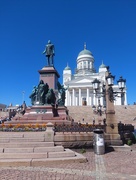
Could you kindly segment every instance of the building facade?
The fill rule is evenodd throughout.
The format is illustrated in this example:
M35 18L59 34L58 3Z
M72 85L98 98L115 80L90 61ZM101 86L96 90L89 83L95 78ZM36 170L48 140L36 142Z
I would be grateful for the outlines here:
M107 67L102 63L99 68L98 72L97 73L94 67L94 63L95 61L93 55L90 51L86 49L86 45L84 45L84 49L79 53L76 60L77 66L74 74L72 74L71 68L67 65L65 69L63 71L63 84L66 88L67 86L66 95L65 106L82 106L86 105L89 106L93 106L93 105L97 106L100 101L101 106L106 104L105 99L104 97L101 97L101 93L96 97L95 91L93 89L92 82L96 79L97 79L101 82L100 85L100 92L102 92L102 87L104 83L105 85L105 72L107 71ZM115 104L116 105L127 105L127 100L126 91L126 87L125 90L124 97L116 97ZM119 92L120 92L118 85L113 85L113 90ZM99 99L98 97L99 95Z

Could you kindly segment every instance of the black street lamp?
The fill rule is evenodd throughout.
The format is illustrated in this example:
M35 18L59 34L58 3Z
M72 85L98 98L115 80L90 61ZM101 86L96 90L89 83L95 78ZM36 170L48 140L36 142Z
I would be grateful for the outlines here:
M114 83L115 76L112 76L110 72L109 74L106 78L109 88L108 89L109 99L112 103L114 101L116 97L123 97L124 96L124 92L123 91L125 87L126 79L123 79L121 75L120 79L116 82L118 83L118 88L122 91L120 92L115 91L114 93L112 86L114 85L113 81ZM120 94L121 94L121 96L117 95Z
M100 86L101 82L96 78L96 80L95 78L93 82L92 80L92 84L94 91L95 89L95 96L98 98L104 97L105 95L105 86L103 83L102 88L102 92L98 91L100 90Z
M92 81L93 88L95 91L99 90L99 86L101 82L96 78L97 79L94 79L93 83Z
M98 101L98 105L97 108L94 104L92 107L94 114L96 114L100 116L103 116L101 115L106 113L106 106L102 106L100 103L100 98Z
M102 84L102 92L100 92L100 86L101 82L96 78L92 83L93 89L95 90L94 94L96 95L94 96L98 98L98 105L97 107L93 105L92 107L95 114L99 114L101 116L105 111L106 113L106 105L105 108L104 106L105 110L102 110L102 107L100 103L100 98L103 97L104 97L105 101L106 99L106 94L108 94L108 98L110 102L114 102L114 101L116 97L121 97L121 99L124 95L124 92L123 91L125 87L126 79L123 79L121 75L120 79L116 82L118 83L118 87L121 91L118 92L113 90L113 88L115 76L113 76L108 70L108 74L105 79L106 79L106 84L108 85L106 88L106 85ZM121 96L118 95L121 94Z
M113 76L109 71L109 74L106 78L108 85L108 86L112 86L114 83L115 76Z
M124 92L123 91L125 87L126 79L123 79L121 75L120 79L117 81L118 85L118 86L121 91L121 92L114 91L112 87L114 84L115 75L114 77L110 72L107 77L106 75L106 79L108 86L107 92L108 92L109 99L112 103L115 99L115 97L119 97L118 94L121 94L120 98L121 97L125 96L124 95ZM100 88L100 86L101 82L97 79L95 79L92 83L93 87L94 91L95 89L96 97L100 98L101 97L105 97L106 95L106 91L105 86L103 83L102 89L103 91L98 93L98 91Z
M117 82L118 84L118 89L117 91L113 90L113 88L115 76L114 76L109 72L109 68L107 68L107 70L105 73L105 82L100 82L100 80L96 79L92 82L93 89L96 91L94 93L96 98L98 98L98 102L99 102L97 107L93 106L93 111L94 113L99 115L102 116L103 112L105 112L106 116L106 119L104 119L104 125L106 121L106 128L105 132L110 135L109 136L110 144L113 144L113 146L115 142L120 145L121 145L122 141L120 140L120 136L118 133L118 125L117 120L115 114L114 99L115 101L116 97L120 97L123 98L125 91L124 92L126 80L122 78L122 75L120 78ZM100 103L100 98L103 97L104 97L106 104L106 109L107 110L103 111L102 107ZM114 87L117 88L117 86ZM121 100L123 100L122 98Z
M121 89L122 92L125 87L126 79L124 79L123 80L122 75L118 81L117 81L119 89Z

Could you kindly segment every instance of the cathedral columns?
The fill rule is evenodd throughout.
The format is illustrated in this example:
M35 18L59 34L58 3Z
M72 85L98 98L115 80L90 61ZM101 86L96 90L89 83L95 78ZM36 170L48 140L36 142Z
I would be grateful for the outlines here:
M89 100L89 88L87 88L87 105L90 105Z
M75 89L72 89L72 101L73 99L72 105L75 106Z
M84 100L83 98L87 99L86 100L86 105L89 106L95 105L96 107L98 104L98 98L96 98L96 95L94 90L92 93L92 89L90 89L89 87L85 89L78 88L74 89L76 88L68 89L66 92L66 98L65 105L68 106L83 106L83 102ZM102 96L100 99L100 103L103 107L104 104L104 101ZM124 103L126 103L126 93L123 95L125 96L124 99Z
M79 106L82 106L81 97L81 89L79 87Z
M69 100L68 95L68 90L66 91L66 95L65 106L69 105L68 104L68 98Z
M93 105L97 105L96 99L95 94L96 96L95 91L94 89L93 96Z
M66 94L67 100L67 104L68 106L71 105L71 98L69 90L68 89Z
M124 96L125 100L124 105L127 105L127 98L126 91L124 95L125 97Z
M69 94L69 106L72 106L72 96L70 91Z

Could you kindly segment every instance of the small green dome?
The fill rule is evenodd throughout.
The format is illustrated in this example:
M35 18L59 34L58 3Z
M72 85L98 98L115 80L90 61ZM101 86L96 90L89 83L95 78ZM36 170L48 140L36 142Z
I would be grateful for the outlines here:
M67 65L64 70L71 70L71 68Z
M102 63L99 68L107 68L105 67L107 66Z

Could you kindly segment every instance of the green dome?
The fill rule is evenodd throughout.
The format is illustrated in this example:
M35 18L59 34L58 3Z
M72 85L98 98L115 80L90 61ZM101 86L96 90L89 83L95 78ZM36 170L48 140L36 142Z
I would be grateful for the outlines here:
M64 70L71 70L71 68L67 65Z
M100 68L107 68L105 67L107 66L102 63L100 66Z
M84 55L88 55L92 56L92 54L89 50L85 49L81 51L78 55L79 56Z

